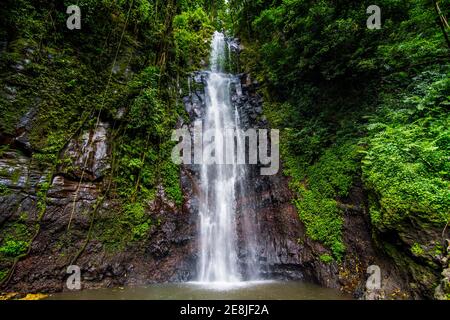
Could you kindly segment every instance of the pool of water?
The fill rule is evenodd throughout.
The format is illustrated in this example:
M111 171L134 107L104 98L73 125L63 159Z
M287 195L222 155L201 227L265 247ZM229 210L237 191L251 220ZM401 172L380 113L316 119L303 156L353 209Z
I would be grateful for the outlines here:
M107 288L103 289L75 291L52 294L47 299L58 300L142 300L205 300L207 299L216 300L222 299L239 300L251 299L260 300L346 300L351 299L351 297L335 289L324 288L314 284L292 281L251 281L247 282L227 283L201 283L197 282L175 283L156 284L143 287Z

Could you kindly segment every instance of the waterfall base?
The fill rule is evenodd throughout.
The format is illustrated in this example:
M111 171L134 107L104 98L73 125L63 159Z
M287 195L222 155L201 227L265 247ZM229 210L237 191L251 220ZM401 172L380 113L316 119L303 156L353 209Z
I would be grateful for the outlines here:
M128 299L135 300L159 300L163 299L178 300L201 300L205 299L234 300L324 300L328 299L335 300L345 300L352 298L335 289L329 289L308 283L292 282L284 282L270 281L268 282L243 282L241 286L229 287L224 290L218 290L210 286L197 283L159 284L144 287L140 287L119 289L108 289L90 290L75 292L66 292L52 295L47 299L54 300L63 300L67 299L76 300L103 300L101 299L116 300Z

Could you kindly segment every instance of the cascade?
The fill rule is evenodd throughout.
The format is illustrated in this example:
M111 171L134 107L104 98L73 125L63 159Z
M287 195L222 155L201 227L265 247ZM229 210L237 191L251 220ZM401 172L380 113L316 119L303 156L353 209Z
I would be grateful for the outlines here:
M214 136L210 143L214 144L214 154L204 153L200 173L201 187L203 196L200 204L199 217L200 250L199 269L199 282L236 282L244 280L238 262L238 252L236 216L237 198L245 196L246 165L238 164L221 164L217 160L235 152L234 146L225 142L221 135L228 129L240 129L239 113L236 107L231 103L230 94L231 85L237 83L237 77L225 72L225 63L229 57L226 53L226 42L223 33L215 32L211 45L210 68L206 83L206 111L203 121L203 130L213 132ZM245 236L242 238L247 251L246 264L249 270L247 277L255 278L257 271L254 244L255 239L250 230L243 230ZM237 143L241 143L244 138L241 134L236 134ZM244 223L246 227L252 223Z

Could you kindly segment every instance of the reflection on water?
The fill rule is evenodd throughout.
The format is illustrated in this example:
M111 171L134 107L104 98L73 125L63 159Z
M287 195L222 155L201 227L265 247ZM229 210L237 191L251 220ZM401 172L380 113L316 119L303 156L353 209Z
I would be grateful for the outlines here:
M107 289L87 290L58 293L50 296L48 299L60 300L68 299L81 300L103 300L107 299L118 300L182 300L231 299L235 300L246 299L289 300L333 300L351 299L351 297L342 293L338 290L325 288L309 283L290 281L283 282L277 281L254 281L250 282L224 283L201 283L197 282L177 283L156 284L143 287L134 287Z

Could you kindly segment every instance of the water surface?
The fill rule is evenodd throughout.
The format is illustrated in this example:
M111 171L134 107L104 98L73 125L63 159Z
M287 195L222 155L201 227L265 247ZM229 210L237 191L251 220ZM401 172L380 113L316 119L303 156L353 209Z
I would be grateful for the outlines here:
M246 299L263 300L344 300L351 299L351 297L335 289L325 288L313 284L293 281L253 281L249 282L227 283L201 283L197 282L177 283L156 284L143 287L134 287L107 289L88 290L65 292L51 295L48 299L57 300L73 299L74 300L188 300L204 300L208 299L215 300L244 300Z

